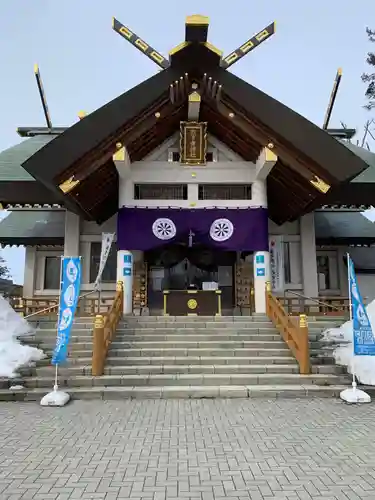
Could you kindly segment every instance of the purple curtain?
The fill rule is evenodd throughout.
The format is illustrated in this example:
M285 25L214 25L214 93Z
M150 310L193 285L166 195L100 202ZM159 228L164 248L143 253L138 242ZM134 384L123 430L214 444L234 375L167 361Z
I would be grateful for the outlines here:
M166 244L179 242L189 244L197 243L230 251L268 251L268 214L265 208L233 209L190 209L152 208L123 208L119 209L118 216L118 230L117 234L118 248L122 250L149 250Z

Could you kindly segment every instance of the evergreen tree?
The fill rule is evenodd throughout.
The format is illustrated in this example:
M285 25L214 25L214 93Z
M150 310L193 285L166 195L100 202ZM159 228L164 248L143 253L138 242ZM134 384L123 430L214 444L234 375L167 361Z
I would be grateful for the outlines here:
M375 107L375 52L369 52L366 60L369 65L373 67L372 70L374 71L367 73L362 74L362 81L367 84L367 89L365 95L368 100L368 104L365 106L367 109L371 109ZM365 28L370 42L375 42L375 31Z
M10 271L5 260L1 255L0 258L0 278L6 279L10 278Z

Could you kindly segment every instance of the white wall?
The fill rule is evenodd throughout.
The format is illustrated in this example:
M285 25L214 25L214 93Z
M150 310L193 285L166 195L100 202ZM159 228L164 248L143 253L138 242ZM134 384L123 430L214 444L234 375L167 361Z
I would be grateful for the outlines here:
M178 151L178 139L168 140L143 161L131 163L123 170L120 178L119 205L142 206L153 207L151 206L165 207L169 206L185 208L224 207L242 207L263 206L263 200L262 193L257 189L253 189L252 200L198 200L198 185L206 183L239 184L253 184L256 180L256 167L254 163L244 161L225 146L214 138L210 136L208 150L214 151L216 161L209 162L204 166L188 166L168 161L168 152L175 149ZM188 200L134 200L134 184L149 183L188 184Z
M53 296L58 294L58 289L54 290L44 289L45 258L49 256L61 257L64 253L64 248L46 248L26 248L25 280L24 296ZM79 255L82 257L82 283L81 288L83 292L93 290L93 284L89 283L90 273L90 267L91 245L94 242L101 242L101 236L102 232L116 232L117 220L117 214L100 226L93 222L85 221L80 220L80 232L78 250ZM102 288L103 296L112 295L116 285L115 281L112 283L103 283ZM76 230L76 220L72 226ZM74 242L70 240L70 246L72 247Z

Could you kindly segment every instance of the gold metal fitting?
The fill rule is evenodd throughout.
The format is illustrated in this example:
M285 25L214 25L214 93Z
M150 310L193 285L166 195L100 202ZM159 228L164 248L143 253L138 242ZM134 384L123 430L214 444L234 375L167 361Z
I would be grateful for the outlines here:
M101 315L96 315L95 318L94 324L94 328L104 328L104 317Z
M307 318L305 314L301 314L299 317L299 326L302 328L306 328L307 326Z

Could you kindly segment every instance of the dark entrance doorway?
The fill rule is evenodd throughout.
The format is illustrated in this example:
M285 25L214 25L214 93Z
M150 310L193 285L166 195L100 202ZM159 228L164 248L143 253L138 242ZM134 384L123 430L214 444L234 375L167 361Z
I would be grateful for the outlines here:
M171 244L145 253L145 259L148 264L148 305L151 310L161 310L163 306L163 290L185 290L191 288L202 290L207 283L217 283L219 288L222 292L222 308L231 312L234 306L235 298L234 292L236 252L228 252L197 245L191 247L181 244Z

